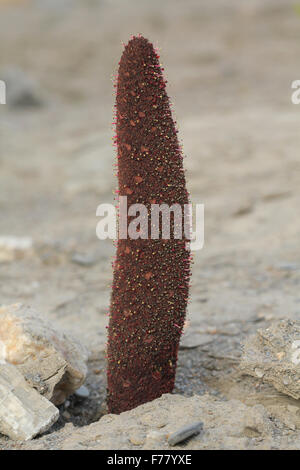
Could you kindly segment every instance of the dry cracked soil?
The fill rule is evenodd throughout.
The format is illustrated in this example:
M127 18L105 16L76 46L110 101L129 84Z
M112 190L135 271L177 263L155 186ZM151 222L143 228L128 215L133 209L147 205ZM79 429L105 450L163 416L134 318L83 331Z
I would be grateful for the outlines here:
M165 426L168 432L175 430L180 407L191 417L196 409L208 432L186 443L187 448L284 448L300 446L300 403L278 392L258 379L241 375L238 368L244 337L280 318L298 319L300 312L299 189L300 185L299 132L300 107L291 103L291 82L299 78L300 32L299 8L290 0L241 2L237 0L135 1L79 1L0 1L0 77L9 84L8 104L0 106L0 236L31 237L32 249L9 256L0 248L0 305L21 302L31 305L55 325L70 331L90 348L89 373L85 384L91 394L85 399L73 396L60 408L60 419L46 435L28 443L17 443L0 436L0 449L47 449L80 448L135 448L168 447L159 430ZM159 46L186 158L187 180L193 202L205 203L205 247L195 253L187 327L180 351L175 394L124 417L106 416L105 352L106 330L114 247L110 240L100 241L96 238L96 207L103 202L112 202L116 181L112 168L115 158L112 142L113 78L122 49L121 43L139 31ZM162 426L145 422L145 415L157 416L161 407L171 415ZM236 434L228 441L228 431L230 419ZM134 437L125 437L129 422ZM240 428L237 423L245 418L245 424Z

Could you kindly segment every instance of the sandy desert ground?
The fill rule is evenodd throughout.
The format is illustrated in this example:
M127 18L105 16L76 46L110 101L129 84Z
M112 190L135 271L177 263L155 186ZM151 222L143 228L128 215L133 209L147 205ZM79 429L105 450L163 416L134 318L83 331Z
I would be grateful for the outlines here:
M105 0L29 1L0 2L0 78L11 84L8 104L0 106L0 236L31 237L34 249L10 259L0 255L0 304L22 302L33 306L55 325L69 330L86 344L90 350L89 373L87 381L90 397L82 403L72 397L67 415L62 405L60 420L53 432L70 422L77 426L92 423L105 413L105 368L104 353L114 247L112 241L96 239L96 207L103 202L112 202L116 182L112 168L115 156L112 144L113 79L124 42L134 33L141 33L159 46L184 150L188 185L193 202L205 203L205 247L195 254L189 312L190 325L185 340L190 347L181 350L175 392L188 396L208 392L227 399L236 398L248 405L262 404L271 415L283 422L284 432L300 433L300 404L259 381L239 375L238 365L243 339L258 328L267 326L276 318L300 319L300 266L299 233L300 182L299 133L300 107L291 103L291 82L300 78L300 13L294 1L284 0L242 2L238 0L189 0L183 1ZM0 441L0 448L22 448L3 437Z

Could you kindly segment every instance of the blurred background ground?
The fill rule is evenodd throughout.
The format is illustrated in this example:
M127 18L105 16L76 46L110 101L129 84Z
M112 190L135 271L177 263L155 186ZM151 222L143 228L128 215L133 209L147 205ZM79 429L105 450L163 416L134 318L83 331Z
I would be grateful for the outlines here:
M71 420L76 425L89 424L104 413L105 386L104 353L114 246L111 241L99 241L96 237L96 207L102 202L112 202L116 182L112 168L115 158L112 145L113 79L124 42L133 34L141 33L159 46L181 139L184 147L188 186L193 202L205 203L205 248L195 254L189 312L190 324L180 353L176 392L189 395L206 391L230 398L238 398L246 403L261 402L276 416L289 399L251 379L239 379L236 370L240 353L240 343L246 335L276 318L300 318L299 188L300 181L299 130L300 107L291 103L291 82L299 78L300 32L299 6L290 0L243 1L239 0L163 0L65 0L0 1L0 79L7 81L9 103L0 106L0 236L31 237L33 248L10 258L0 255L0 305L19 301L33 306L56 325L70 330L89 347L91 354L87 384L91 397L84 403L73 400L59 425ZM300 429L300 416L294 416L295 426ZM7 441L0 438L0 445L7 446Z

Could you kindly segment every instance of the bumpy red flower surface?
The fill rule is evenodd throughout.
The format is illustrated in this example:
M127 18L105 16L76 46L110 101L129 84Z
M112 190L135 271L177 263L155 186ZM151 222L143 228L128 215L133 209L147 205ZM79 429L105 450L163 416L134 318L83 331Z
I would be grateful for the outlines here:
M119 239L117 243L117 253L115 262L108 337L108 406L111 413L120 413L173 391L179 342L185 320L190 274L190 253L186 249L186 239L175 239L171 230L171 240L156 239ZM150 204L180 204L182 208L189 202L185 182L182 153L177 137L177 130L172 117L169 100L166 91L166 82L163 77L158 55L149 41L140 36L133 37L125 47L119 66L116 101L116 141L118 152L118 169L119 195L127 197L128 206L135 203L143 203L150 210Z

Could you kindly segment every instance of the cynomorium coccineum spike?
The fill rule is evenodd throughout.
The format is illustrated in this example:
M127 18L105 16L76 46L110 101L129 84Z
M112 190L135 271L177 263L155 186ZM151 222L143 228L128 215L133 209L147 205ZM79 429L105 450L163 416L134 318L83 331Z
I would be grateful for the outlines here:
M190 253L186 249L186 238L175 239L171 230L171 240L155 239L118 239L110 313L107 356L108 362L108 406L111 413L120 413L173 391L180 335L184 326L188 294L190 271ZM166 92L166 82L163 77L158 55L149 41L140 36L131 39L125 48L119 64L116 101L116 140L118 152L118 168L119 196L127 196L128 207L135 203L143 203L150 210L151 204L180 204L182 208L188 201L181 149L177 137L177 130L171 114L169 99Z

